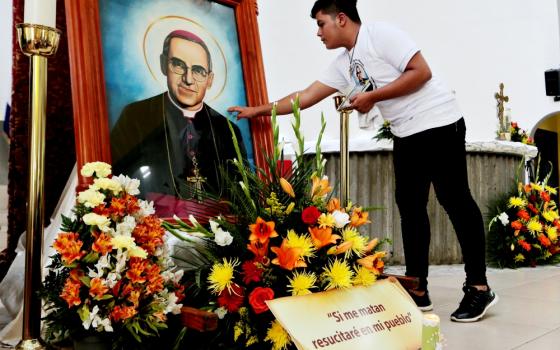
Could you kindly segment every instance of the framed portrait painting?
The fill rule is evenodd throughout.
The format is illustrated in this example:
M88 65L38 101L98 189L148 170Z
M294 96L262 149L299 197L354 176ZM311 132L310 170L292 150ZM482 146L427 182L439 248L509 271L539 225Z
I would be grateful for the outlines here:
M184 187L217 189L220 178L217 165L235 157L230 125L232 126L244 158L251 164L265 166L265 154L272 150L270 121L266 117L239 121L226 111L229 106L267 103L267 97L257 24L257 6L255 0L66 0L68 33L78 166L91 161L112 162L115 174L122 173L141 180L144 188L142 196L161 204L160 216L168 216L177 211L175 198L184 198ZM80 177L79 186L86 186L86 180ZM215 193L222 196L223 188Z

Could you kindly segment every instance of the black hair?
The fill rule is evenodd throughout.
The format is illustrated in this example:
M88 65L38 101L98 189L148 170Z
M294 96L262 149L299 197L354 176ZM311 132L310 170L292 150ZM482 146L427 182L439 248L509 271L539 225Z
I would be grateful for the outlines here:
M316 0L311 11L311 17L316 18L317 13L321 11L334 17L341 12L345 14L354 22L361 24L361 22L356 5L358 0Z
M208 71L212 73L212 62L210 52L205 42L197 36L189 32L175 31L168 34L164 41L162 50L162 54L160 56L160 64L162 72L166 75L167 69L167 61L171 39L175 38L179 38L185 40L198 44L206 51L207 57Z

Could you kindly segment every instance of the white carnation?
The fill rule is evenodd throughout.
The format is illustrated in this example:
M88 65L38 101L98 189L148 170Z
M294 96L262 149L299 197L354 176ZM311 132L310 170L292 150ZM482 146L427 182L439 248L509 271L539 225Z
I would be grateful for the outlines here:
M107 190L112 191L114 195L118 195L122 190L122 186L121 186L120 182L115 179L103 178L99 178L94 180L94 184L89 187L98 190Z
M138 202L140 209L135 216L140 217L144 217L155 214L154 204L153 201L151 201L139 200Z
M130 252L136 245L133 237L129 236L119 235L120 236L116 236L111 239L111 244L114 249L126 249Z
M106 232L110 231L110 227L109 226L111 222L109 218L105 216L99 215L95 213L88 213L83 216L83 219L84 223L90 226L97 226L101 231Z
M91 163L87 163L82 167L81 171L81 175L85 177L91 177L95 173L98 178L103 178L109 176L111 173L111 165L103 162L89 162Z
M209 222L210 222L211 229L214 234L214 240L218 246L227 246L231 244L233 240L233 238L230 232L226 231L219 227L218 223L214 221L210 220Z
M105 199L105 195L96 190L92 188L86 190L79 193L77 198L78 202L83 204L87 207L92 208L94 208L103 203Z

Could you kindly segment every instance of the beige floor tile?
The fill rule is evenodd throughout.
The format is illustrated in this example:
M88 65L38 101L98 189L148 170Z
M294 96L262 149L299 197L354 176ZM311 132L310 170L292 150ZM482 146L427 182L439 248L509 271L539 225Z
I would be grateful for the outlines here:
M516 347L515 350L556 350L560 348L560 329L557 329L546 334L519 347Z
M560 274L547 279L531 282L511 288L500 290L500 295L515 297L519 297L560 303Z

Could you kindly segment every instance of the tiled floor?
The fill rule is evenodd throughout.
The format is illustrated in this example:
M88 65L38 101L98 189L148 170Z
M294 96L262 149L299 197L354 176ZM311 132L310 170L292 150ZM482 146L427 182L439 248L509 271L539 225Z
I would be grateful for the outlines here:
M500 299L497 305L489 310L482 321L474 323L457 323L449 321L449 316L456 308L462 296L461 288L464 278L462 266L436 266L430 268L429 288L434 308L433 312L441 317L441 328L444 338L444 349L457 350L550 350L560 349L560 266L549 266L511 270L488 269L489 283ZM402 267L390 267L389 271L402 273Z

